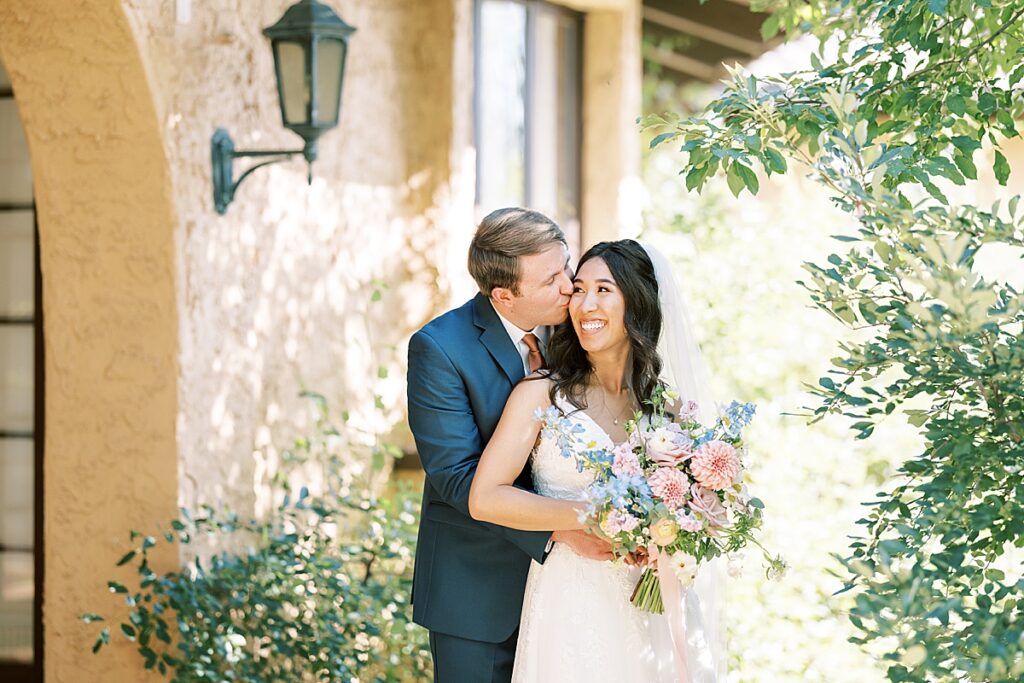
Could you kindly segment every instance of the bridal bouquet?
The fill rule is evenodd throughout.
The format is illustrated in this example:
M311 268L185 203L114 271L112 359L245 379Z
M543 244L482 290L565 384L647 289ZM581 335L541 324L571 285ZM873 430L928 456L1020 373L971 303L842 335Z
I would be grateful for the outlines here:
M557 440L563 455L577 458L577 467L595 472L594 482L588 487L586 518L608 536L620 558L641 550L651 559L631 598L638 609L661 614L664 609L658 572L672 572L684 588L693 584L701 564L717 556L736 552L753 543L765 556L769 576L780 576L787 566L781 558L771 556L753 534L761 527L763 503L750 495L744 480L745 447L741 433L753 417L756 406L732 401L712 425L701 425L697 403L685 402L673 416L665 407L679 400L673 390L663 387L654 392L651 415L646 420L639 413L626 423L627 440L610 451L580 440L581 427L565 419L554 406L538 416L543 422L543 429Z

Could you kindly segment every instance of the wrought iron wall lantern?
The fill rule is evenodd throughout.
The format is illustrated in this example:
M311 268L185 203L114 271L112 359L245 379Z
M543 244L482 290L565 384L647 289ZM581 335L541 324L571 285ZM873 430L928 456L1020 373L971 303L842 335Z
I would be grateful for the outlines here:
M283 125L303 138L305 146L297 150L236 150L228 132L221 127L216 130L211 141L214 206L218 214L224 215L240 183L258 168L301 154L307 161L307 182L312 181L312 163L317 157L317 138L338 124L345 62L350 35L355 31L327 6L315 0L302 0L288 9L277 23L263 30L271 42ZM236 181L233 177L233 160L241 157L274 157L248 168Z

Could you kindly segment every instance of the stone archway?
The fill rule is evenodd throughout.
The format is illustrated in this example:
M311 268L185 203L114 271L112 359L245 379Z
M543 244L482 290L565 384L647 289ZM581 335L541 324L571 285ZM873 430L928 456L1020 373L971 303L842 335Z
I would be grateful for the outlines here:
M45 680L50 681L138 681L144 678L138 656L129 645L117 645L97 658L88 650L96 631L77 621L82 612L113 612L104 590L107 579L132 581L128 572L115 572L114 562L128 543L129 528L151 532L175 515L177 495L176 441L178 322L175 282L175 216L170 172L144 64L121 0L97 0L87 3L42 3L37 0L8 0L0 6L0 56L8 70L31 153L39 227L45 324L44 605ZM167 552L155 558L162 564L178 561Z

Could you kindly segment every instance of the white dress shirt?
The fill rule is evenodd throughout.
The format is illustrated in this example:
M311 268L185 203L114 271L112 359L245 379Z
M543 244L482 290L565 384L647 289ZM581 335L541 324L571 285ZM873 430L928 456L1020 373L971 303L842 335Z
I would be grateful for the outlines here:
M542 356L545 355L548 329L547 327L537 327L532 330L526 331L523 330L503 317L491 301L491 304L497 314L502 324L520 355L526 375L530 375L528 356L529 352L529 348L523 341L523 337L529 333L533 333L538 339L538 343Z

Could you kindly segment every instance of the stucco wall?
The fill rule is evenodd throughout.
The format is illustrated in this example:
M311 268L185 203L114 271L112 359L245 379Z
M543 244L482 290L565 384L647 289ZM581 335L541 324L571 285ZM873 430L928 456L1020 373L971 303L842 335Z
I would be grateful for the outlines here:
M44 496L45 569L44 612L46 681L63 683L146 680L129 645L120 643L99 658L88 651L97 631L78 622L78 614L90 611L112 612L107 579L128 580L127 572L115 572L113 566L128 541L129 528L152 529L173 517L176 499L177 323L173 238L175 223L167 164L145 76L128 23L119 2L41 3L34 0L8 0L0 5L0 54L9 74L30 149L35 186L44 288L46 400ZM160 570L173 566L177 559L160 551L155 564Z
M182 505L225 500L244 512L265 507L260 492L275 463L276 450L308 427L310 412L298 393L302 387L325 394L337 414L347 411L356 430L385 431L402 420L404 341L410 333L448 304L449 274L463 270L462 257L472 226L472 151L470 145L471 17L469 0L367 0L331 3L357 31L351 40L339 127L322 137L312 187L306 186L306 167L298 160L262 169L246 179L224 218L214 214L210 198L209 138L217 126L227 127L239 149L300 148L301 139L281 127L270 48L260 30L276 21L291 2L226 0L193 4L189 22L177 22L174 3L126 2L152 81L175 188L181 342L178 434ZM383 284L381 302L371 303L372 293ZM251 162L238 160L236 176ZM388 378L378 378L378 367L387 367ZM374 392L381 396L383 409L375 407Z

